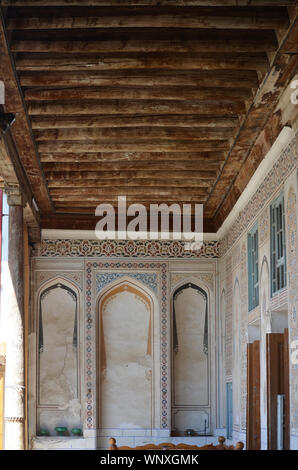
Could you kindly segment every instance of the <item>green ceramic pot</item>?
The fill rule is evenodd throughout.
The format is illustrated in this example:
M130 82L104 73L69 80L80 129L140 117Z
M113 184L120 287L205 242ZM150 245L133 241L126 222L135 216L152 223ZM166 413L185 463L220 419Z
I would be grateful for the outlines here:
M46 429L40 429L39 434L41 436L49 436L49 431Z
M82 434L82 430L79 428L75 428L71 429L72 434L76 436L81 436Z
M67 428L65 427L56 427L55 430L57 432L58 436L64 436L67 430Z

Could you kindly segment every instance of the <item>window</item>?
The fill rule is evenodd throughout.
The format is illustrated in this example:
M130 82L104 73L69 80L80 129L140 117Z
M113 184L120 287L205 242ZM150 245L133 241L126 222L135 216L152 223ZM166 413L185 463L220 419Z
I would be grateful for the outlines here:
M259 289L258 266L258 230L256 225L248 235L248 280L249 302L249 311L253 309L259 305Z
M285 239L285 225L284 202L284 197L282 193L272 204L270 210L271 236L271 293L272 295L286 286L286 262Z

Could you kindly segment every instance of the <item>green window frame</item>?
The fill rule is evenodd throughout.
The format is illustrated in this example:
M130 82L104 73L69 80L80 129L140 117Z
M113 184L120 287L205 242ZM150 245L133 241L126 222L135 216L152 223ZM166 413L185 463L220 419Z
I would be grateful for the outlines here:
M259 267L258 258L258 227L256 224L253 229L248 233L248 307L250 311L259 305L259 278L258 265Z
M287 275L286 270L286 249L285 226L284 196L282 192L273 202L270 207L270 218L271 240L270 252L271 256L271 296L286 287L286 279Z

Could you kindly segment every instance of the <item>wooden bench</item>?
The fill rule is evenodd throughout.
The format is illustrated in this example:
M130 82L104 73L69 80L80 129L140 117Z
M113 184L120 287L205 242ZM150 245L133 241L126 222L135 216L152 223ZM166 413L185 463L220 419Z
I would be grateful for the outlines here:
M168 443L169 442L158 444L146 444L141 446L137 446L133 448L128 446L117 446L115 438L109 438L109 450L243 450L244 446L243 442L237 442L235 446L232 445L228 446L224 444L226 440L224 436L218 436L218 443L215 447L213 444L208 444L200 447L195 445L191 445L182 443L178 444Z

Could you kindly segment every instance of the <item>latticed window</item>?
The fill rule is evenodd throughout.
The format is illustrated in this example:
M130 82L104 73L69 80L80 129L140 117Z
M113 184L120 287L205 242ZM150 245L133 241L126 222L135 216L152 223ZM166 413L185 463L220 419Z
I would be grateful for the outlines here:
M248 235L248 276L249 306L249 310L253 309L259 305L259 286L258 263L258 229L256 225Z
M286 286L286 260L285 237L285 225L284 202L284 197L282 193L272 204L270 209L271 225L271 294L277 292Z

